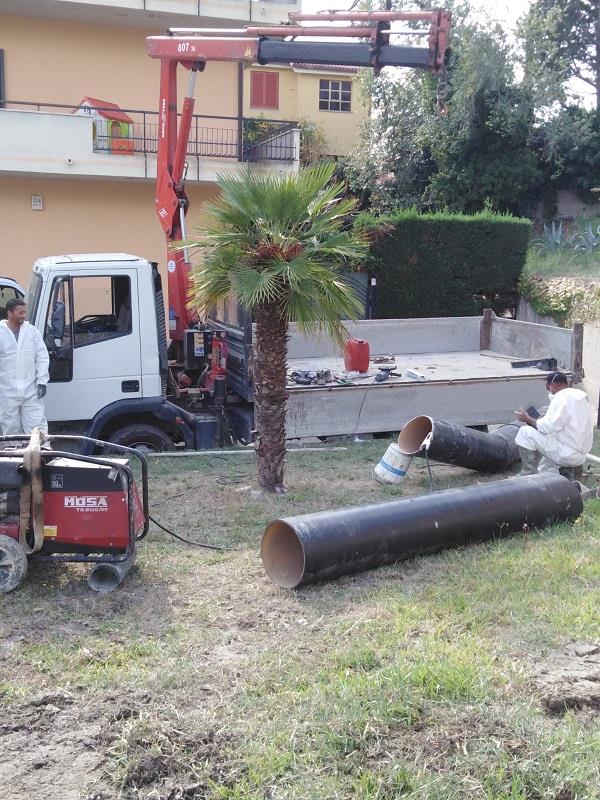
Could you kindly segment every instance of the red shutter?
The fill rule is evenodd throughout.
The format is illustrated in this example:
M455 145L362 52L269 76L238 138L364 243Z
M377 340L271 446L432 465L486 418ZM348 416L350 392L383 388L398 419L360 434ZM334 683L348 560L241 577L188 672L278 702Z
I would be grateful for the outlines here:
M253 108L278 109L278 82L279 76L277 72L267 72L251 71L250 98L250 106Z

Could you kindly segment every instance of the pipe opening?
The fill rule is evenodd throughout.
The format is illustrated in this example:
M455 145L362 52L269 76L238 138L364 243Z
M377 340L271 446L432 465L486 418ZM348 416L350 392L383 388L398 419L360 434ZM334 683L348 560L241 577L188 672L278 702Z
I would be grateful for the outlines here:
M118 587L121 582L123 577L113 564L97 564L90 572L88 576L88 584L92 590L103 593L114 591Z
M410 420L404 427L400 433L398 439L398 445L402 453L406 455L415 455L419 453L425 438L433 431L433 420L427 416L417 416Z
M269 577L274 583L282 588L294 588L300 584L304 573L305 559L302 544L292 527L288 524L280 520L275 520L268 525L263 536L261 544L261 556L264 567Z

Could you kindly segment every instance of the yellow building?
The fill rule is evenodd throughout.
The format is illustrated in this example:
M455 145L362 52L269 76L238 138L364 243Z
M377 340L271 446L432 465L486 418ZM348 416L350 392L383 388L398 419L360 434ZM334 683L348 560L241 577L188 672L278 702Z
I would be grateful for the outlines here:
M277 23L299 7L299 0L181 0L0 0L0 213L3 249L2 272L27 284L33 260L41 256L73 252L131 252L165 265L165 242L154 208L160 62L147 57L144 40L147 35L164 33L169 27L240 27L250 22ZM288 171L298 166L299 135L295 122L297 115L270 115L277 118L260 137L245 116L243 68L234 63L209 63L198 77L195 110L188 153L187 189L192 204L187 220L191 229L200 221L202 203L216 194L216 174L254 169ZM188 74L181 70L180 96L184 94Z
M307 64L295 63L287 67L266 67L256 66L246 67L244 71L244 114L248 117L256 117L279 120L297 120L304 126L308 123L316 127L323 140L323 155L337 157L349 153L357 143L361 124L368 113L361 100L357 79L358 69L344 66L328 67Z

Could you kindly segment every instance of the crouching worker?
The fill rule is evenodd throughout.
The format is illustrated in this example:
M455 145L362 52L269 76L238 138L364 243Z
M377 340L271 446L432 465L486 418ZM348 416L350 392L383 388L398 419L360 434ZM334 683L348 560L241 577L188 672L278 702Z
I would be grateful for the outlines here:
M557 472L564 467L579 467L584 464L586 455L590 452L593 442L593 424L585 392L569 387L567 378L563 373L555 372L547 376L546 382L550 403L546 413L537 419L532 417L522 409L518 409L516 416L519 421L527 424L519 429L515 440L520 450L522 465L521 475L533 474L539 472Z
M0 429L3 435L30 434L35 426L47 431L43 398L46 393L46 385L49 379L49 355L41 335L37 329L26 321L26 305L21 299L11 299L6 303L7 319L0 321Z

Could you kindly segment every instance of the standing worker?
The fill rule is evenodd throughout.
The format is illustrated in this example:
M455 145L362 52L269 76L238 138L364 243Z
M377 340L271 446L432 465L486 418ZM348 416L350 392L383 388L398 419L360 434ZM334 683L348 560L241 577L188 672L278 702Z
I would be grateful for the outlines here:
M518 432L515 440L519 448L523 467L521 474L533 474L537 472L558 472L561 467L581 467L593 444L593 424L585 392L569 387L567 376L560 372L553 372L546 377L546 384L550 402L546 414L536 419L522 409L517 409L516 416L520 422L526 423Z
M6 303L7 319L0 321L0 428L3 435L30 434L35 426L47 431L43 399L49 378L49 355L41 335L37 329L26 321L26 303L20 299L11 299Z

